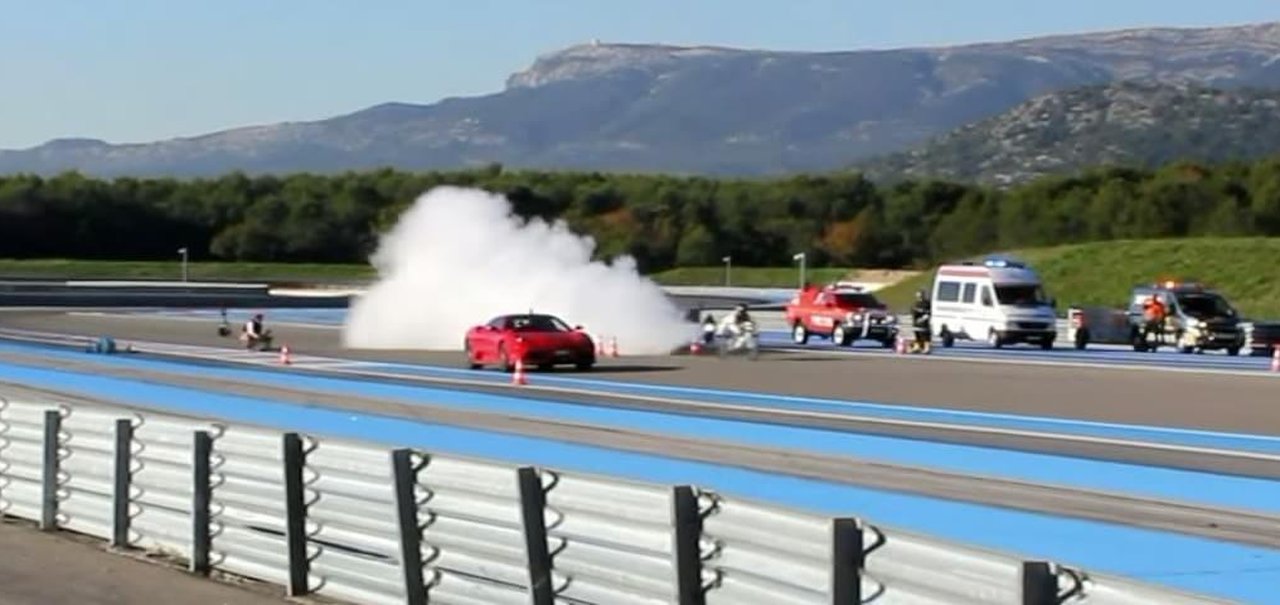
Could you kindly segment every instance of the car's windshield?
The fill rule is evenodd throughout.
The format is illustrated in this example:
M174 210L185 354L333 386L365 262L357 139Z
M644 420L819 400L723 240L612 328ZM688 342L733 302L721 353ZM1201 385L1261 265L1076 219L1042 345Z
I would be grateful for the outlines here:
M523 332L568 332L572 330L564 323L560 320L552 316L544 315L529 315L525 316L516 316L509 319L508 325L510 329Z
M1196 294L1178 294L1176 298L1179 306L1183 312L1194 317L1199 318L1229 317L1234 316L1235 311L1221 295L1198 293Z
M881 308L882 304L872 295L864 293L840 293L835 296L837 305L842 308Z
M1001 285L997 284L994 289L999 304L1019 306L1040 306L1048 304L1048 300L1042 288L1035 284L1009 284Z

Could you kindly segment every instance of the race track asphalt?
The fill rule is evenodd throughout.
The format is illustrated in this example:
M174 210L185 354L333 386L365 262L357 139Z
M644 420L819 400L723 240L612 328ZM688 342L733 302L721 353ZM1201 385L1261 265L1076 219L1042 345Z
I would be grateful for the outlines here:
M1025 365L979 361L794 353L764 354L758 362L685 356L627 357L604 360L592 378L912 405L1161 426L1280 435L1280 381L1264 374L1255 376L1044 365ZM235 341L217 336L214 322L151 316L70 315L61 311L8 311L0 313L0 327L91 336L110 335L123 343L131 339L212 346L235 347ZM365 360L402 362L462 367L459 352L399 351L356 351L343 349L337 329L288 325L274 327L278 343L287 343L294 352Z

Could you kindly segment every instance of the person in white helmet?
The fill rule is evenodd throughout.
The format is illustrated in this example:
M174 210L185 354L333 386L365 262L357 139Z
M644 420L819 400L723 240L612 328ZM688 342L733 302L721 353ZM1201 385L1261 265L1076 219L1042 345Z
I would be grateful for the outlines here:
M264 316L260 313L256 313L247 321L242 328L242 339L245 343L247 348L252 348L264 339L266 332L264 325Z

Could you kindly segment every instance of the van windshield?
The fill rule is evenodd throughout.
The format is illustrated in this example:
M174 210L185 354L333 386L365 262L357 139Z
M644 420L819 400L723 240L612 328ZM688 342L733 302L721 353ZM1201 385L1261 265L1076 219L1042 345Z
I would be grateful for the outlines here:
M1044 306L1050 304L1041 286L1034 284L996 284L994 288L997 299L1001 305L1025 306Z

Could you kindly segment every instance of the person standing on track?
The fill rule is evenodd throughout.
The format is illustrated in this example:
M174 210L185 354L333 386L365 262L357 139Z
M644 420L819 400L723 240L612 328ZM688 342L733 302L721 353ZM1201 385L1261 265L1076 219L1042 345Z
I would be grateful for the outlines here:
M1163 337L1164 331L1164 325L1167 312L1165 305L1158 294L1153 293L1144 304L1143 308L1144 320L1144 329L1143 336L1144 340L1149 339L1150 335L1154 334L1159 342Z
M917 349L923 349L930 341L932 336L930 323L931 313L931 305L924 290L916 291L916 299L911 310L914 344Z

